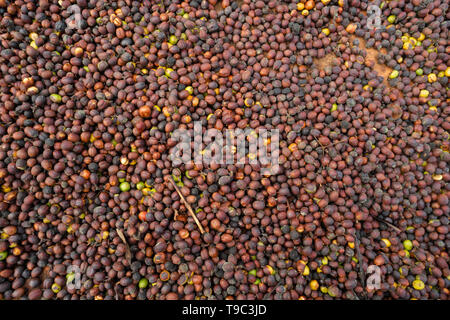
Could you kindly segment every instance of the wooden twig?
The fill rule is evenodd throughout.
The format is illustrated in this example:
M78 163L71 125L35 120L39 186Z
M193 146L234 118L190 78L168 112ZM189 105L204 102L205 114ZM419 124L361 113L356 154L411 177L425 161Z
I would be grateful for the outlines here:
M200 230L201 234L204 234L205 232L203 228L195 214L192 208L181 193L178 187L173 180L172 177L169 177L169 181L171 182L174 187L176 191L179 195L181 199L185 205Z
M354 296L354 300L360 300L359 296L357 295L353 289L351 290Z
M325 148L321 142L314 136L313 137L322 149L322 153L325 154Z
M359 236L359 232L357 231L355 231L355 242L356 242L355 246L358 257L358 266L359 272L358 272L360 279L361 283L364 289L366 283L365 278L365 273L362 266L362 257L359 246L360 245ZM363 291L363 297L366 301L367 298L366 293L367 292Z
M396 231L400 233L402 231L399 228L392 224L388 222L383 219L376 217L375 218L376 220L387 225L392 228Z
M122 231L116 228L116 231L118 235L124 243L126 247L126 257L129 263L131 264L131 257L132 257L130 248Z
M276 287L274 287L263 296L262 300L267 300L272 293L280 286L283 281L283 279L280 279L275 286Z
M315 148L315 149L319 148L323 147L322 148L326 150L327 149L330 147L334 146L341 143L345 143L345 144L349 145L345 140L341 140L330 144L326 146L323 146L321 145Z

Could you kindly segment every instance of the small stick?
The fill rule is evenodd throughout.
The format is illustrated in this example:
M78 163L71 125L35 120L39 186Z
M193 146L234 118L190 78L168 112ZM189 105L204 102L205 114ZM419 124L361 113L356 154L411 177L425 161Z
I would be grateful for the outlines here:
M331 144L329 145L331 146L336 145L340 143L344 143L345 141L345 139L338 141Z
M266 300L268 299L270 294L276 290L281 284L283 281L283 279L280 279L273 289L272 289L263 296L262 300Z
M325 150L332 146L342 143L344 143L349 144L344 141L346 140L341 140L330 144L326 146L322 146L322 145L315 148L316 149L320 147L324 148Z
M325 149L323 145L322 146L322 142L321 144L320 142L314 135L313 137L320 146L322 148L322 152L325 153Z
M359 271L358 273L360 277L361 284L365 287L366 282L365 279L365 273L362 266L362 257L359 246L360 245L359 236L359 232L357 231L355 231L356 250L358 258L358 267ZM367 298L366 293L367 292L363 291L364 300L368 299Z
M128 244L124 235L121 230L116 228L116 231L118 235L124 243L126 247L126 257L130 264L131 264L131 257L132 257L130 248Z
M402 231L399 228L392 224L388 222L383 219L376 217L375 218L376 220L382 223L384 223L392 228L396 231L400 233Z
M172 184L187 208L189 212L193 218L200 230L201 234L205 233L204 229L203 228L195 214L192 208L181 193L178 187L175 183L171 177L170 176L169 180Z

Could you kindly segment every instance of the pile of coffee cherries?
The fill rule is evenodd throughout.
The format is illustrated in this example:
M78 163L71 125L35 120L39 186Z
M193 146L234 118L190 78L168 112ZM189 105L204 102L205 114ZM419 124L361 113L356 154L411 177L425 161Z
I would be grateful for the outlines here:
M141 0L0 0L0 299L138 299L450 299L449 253L450 139L448 12L447 0L303 0L287 1L265 0ZM186 161L175 164L170 155L178 142L173 133L179 129L193 135L195 123L204 130L250 130L256 137L261 130L279 131L278 170L268 174L251 161L226 163Z

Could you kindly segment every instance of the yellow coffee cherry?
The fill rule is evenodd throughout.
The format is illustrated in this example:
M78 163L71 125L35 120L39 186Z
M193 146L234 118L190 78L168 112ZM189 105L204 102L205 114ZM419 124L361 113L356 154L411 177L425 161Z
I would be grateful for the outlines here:
M425 286L424 282L419 279L417 279L413 281L413 286L415 290L422 290L426 287Z
M412 49L413 47L411 43L407 42L406 41L403 45L403 49L406 50Z
M419 96L423 98L427 98L429 95L429 91L425 89L424 89L420 91Z
M382 239L381 239L385 244L388 249L391 245L391 243L388 239L384 238Z
M436 74L432 73L431 72L428 76L428 82L432 83L436 81L437 81L437 77Z
M318 290L319 288L319 284L317 280L312 280L310 283L310 288L314 291Z

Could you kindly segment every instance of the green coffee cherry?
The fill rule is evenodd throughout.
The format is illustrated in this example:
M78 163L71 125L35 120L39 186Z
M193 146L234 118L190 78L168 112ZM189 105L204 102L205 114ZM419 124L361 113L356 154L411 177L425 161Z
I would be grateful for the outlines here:
M397 70L393 70L389 76L390 79L394 79L398 77L399 73Z
M51 94L50 97L50 99L52 102L59 103L61 102L62 98L59 94Z
M139 190L141 190L145 188L145 186L144 182L139 182L136 184L136 188Z
M405 240L404 242L403 240L403 245L406 251L407 249L408 251L412 249L413 247L413 245L411 241L409 240Z
M169 43L173 45L176 45L178 41L178 39L175 35L171 35L169 39Z
M126 182L122 182L119 187L122 192L126 192L130 190L131 187L129 183L125 181Z
M140 287L138 288L145 289L147 287L149 282L148 279L144 278L142 278L139 282L138 286Z
M8 255L6 251L2 251L4 252L0 252L0 261L1 261L6 259Z
M67 283L72 283L74 281L75 277L75 273L71 272L73 273L68 273L66 276Z

